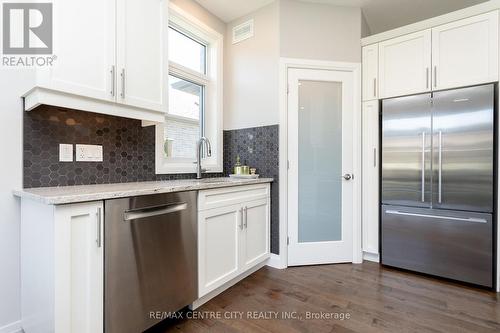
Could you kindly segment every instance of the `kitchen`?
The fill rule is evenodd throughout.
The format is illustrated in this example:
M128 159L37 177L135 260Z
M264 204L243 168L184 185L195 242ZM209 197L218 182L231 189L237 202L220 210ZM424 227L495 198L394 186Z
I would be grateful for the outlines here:
M421 330L486 332L499 330L497 230L497 126L499 0L428 1L420 7L411 1L277 1L169 0L140 2L136 0L55 0L44 3L2 3L3 16L10 33L4 36L3 57L22 59L30 54L53 59L33 68L18 61L16 68L2 68L4 122L1 126L5 151L0 202L5 215L1 227L0 333L63 332L221 331L396 331Z

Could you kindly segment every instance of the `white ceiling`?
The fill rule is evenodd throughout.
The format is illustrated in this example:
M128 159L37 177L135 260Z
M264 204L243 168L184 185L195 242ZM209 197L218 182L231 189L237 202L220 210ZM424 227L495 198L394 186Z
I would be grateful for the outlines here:
M194 0L206 9L226 23L250 13L273 2L275 0Z
M361 7L366 20L372 34L374 34L389 30L426 19L444 14L480 3L488 1L486 0L359 0L362 2ZM336 0L330 0L329 2L336 2Z
M322 3L340 6L361 7L366 20L372 34L381 32L443 14L487 1L488 0L299 0L306 2ZM274 1L272 0L195 0L200 4L222 20L228 22L252 12Z

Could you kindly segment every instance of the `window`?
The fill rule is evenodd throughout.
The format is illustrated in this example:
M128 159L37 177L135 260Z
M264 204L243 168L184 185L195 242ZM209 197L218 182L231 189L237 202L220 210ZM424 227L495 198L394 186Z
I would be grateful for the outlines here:
M181 32L170 26L168 35L169 41L169 60L200 73L206 74L206 51L207 47L202 43Z
M222 172L222 39L221 35L181 10L171 3L170 12L168 42L169 64L168 90L169 106L164 125L156 125L156 170L158 174L173 173L192 173L196 171L196 145L201 136L206 136L212 143L212 157L203 157L202 166L210 172Z

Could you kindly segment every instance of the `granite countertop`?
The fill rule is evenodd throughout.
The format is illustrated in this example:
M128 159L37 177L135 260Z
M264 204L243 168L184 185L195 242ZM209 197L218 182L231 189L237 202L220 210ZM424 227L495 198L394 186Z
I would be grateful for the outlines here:
M272 182L273 178L245 179L219 178L207 178L200 180L193 179L185 180L155 181L108 184L55 187L29 188L19 190L14 190L14 195L22 198L26 198L50 205L56 205L119 198L154 194L219 188Z

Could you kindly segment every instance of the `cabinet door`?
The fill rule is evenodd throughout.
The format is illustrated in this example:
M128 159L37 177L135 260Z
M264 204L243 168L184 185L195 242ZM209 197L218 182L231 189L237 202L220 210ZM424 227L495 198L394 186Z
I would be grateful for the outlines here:
M380 97L384 98L425 92L430 90L431 54L431 30L429 29L389 40L379 43L379 79Z
M251 268L263 260L266 259L269 253L270 227L270 198L250 202L243 204L243 224L245 229L241 252L242 258L243 270Z
M378 101L363 102L362 119L362 136L362 152L363 156L362 161L362 199L363 251L375 254L378 254L379 208L379 147L379 106Z
M233 205L224 207L198 212L198 257L199 297L203 296L227 282L238 275L239 271L240 263L239 251L241 234L243 229L243 207L240 205Z
M162 112L166 112L166 104L168 72L167 42L168 32L168 0L117 0L117 102L131 106Z
M362 60L363 82L363 101L373 100L378 98L378 55L379 49L378 44L374 44L363 47L362 52Z
M432 29L432 51L433 73L433 89L444 89L491 82L498 80L498 10L436 27Z
M52 69L42 69L37 72L37 85L46 88L77 95L101 100L114 101L113 90L113 66L115 62L115 0L90 0L86 1L68 0L55 0L53 5L54 33L54 54L57 58Z
M56 333L98 333L103 332L103 247L103 206L102 202L75 204L56 207L55 224L55 289L55 303Z

